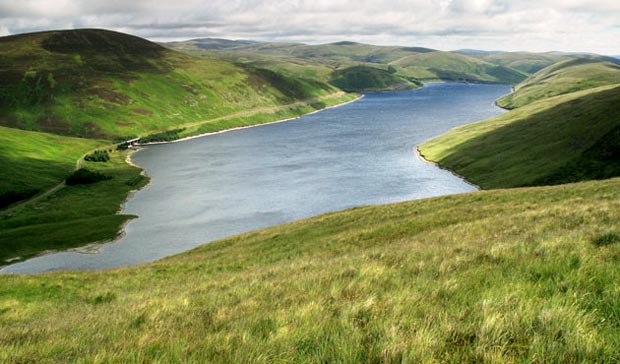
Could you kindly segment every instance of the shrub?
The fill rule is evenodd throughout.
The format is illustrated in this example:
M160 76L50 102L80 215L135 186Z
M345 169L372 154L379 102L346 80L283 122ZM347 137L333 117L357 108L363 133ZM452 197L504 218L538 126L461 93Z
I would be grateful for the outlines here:
M66 184L71 185L90 184L105 180L111 179L112 178L96 171L89 170L89 169L82 168L73 172L66 180Z
M88 161L97 162L105 162L109 161L110 158L107 150L97 150L96 151L92 153L85 156L84 160Z

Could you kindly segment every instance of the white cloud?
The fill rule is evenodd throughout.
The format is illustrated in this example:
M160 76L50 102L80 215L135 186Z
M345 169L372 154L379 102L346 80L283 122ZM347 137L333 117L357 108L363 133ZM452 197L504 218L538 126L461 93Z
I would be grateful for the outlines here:
M119 30L156 40L184 39L209 36L227 38L284 41L301 41L313 43L347 40L384 44L417 45L444 49L471 48L544 51L548 50L585 51L612 54L620 54L620 0L526 0L520 1L494 0L394 0L389 2L376 0L209 0L160 1L140 0L129 1L121 0L21 0L0 0L0 28L8 34L39 30L80 27L97 27Z

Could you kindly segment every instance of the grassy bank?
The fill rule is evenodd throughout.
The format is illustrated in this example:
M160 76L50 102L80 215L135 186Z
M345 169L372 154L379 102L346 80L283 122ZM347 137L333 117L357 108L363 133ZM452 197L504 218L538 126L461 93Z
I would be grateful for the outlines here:
M620 126L620 114L617 107L620 103L620 89L617 85L602 87L544 99L491 119L456 128L441 136L419 146L419 150L424 157L452 170L485 189L535 185L546 185L617 176L620 171L620 159L615 151L618 147L618 141L612 138L613 131ZM600 175L598 165L609 166L609 171Z
M226 239L152 264L111 271L0 277L0 361L5 363L106 362L318 363L323 362L444 363L448 362L539 363L614 362L620 342L620 294L615 283L620 276L620 231L616 222L620 219L620 183L618 179L561 186L485 192L348 210Z
M84 167L101 173L112 178L97 183L71 186L66 186L36 202L0 213L0 262L13 258L25 259L47 250L61 250L115 238L119 232L121 225L133 216L117 214L123 201L131 190L138 189L146 183L147 179L140 174L142 170L125 164L126 152L112 152L110 161L105 163L95 162L83 162Z
M45 133L40 133L0 127L0 179L0 209L20 200L30 197L57 184L66 178L76 166L76 161L87 151L102 143L103 141L64 137Z

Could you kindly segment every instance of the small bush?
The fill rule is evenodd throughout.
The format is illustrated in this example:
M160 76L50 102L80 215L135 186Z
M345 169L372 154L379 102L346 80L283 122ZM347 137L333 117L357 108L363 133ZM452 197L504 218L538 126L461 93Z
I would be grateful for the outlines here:
M90 169L81 168L72 173L66 180L66 185L71 185L90 184L105 180L111 179L112 178L96 171L88 170Z
M592 244L596 246L605 246L616 243L620 243L620 233L612 232L607 232L609 233L600 234L596 236L592 239Z
M109 161L110 158L107 150L97 150L96 151L92 153L85 156L84 160L88 161L97 162L105 162Z

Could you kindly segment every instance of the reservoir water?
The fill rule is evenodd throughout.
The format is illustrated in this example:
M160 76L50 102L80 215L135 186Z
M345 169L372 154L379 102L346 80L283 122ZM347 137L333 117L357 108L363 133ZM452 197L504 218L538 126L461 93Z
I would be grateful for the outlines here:
M149 146L133 155L132 160L144 168L152 180L150 185L134 195L124 206L124 213L139 215L126 226L124 236L117 241L99 246L96 253L64 252L49 254L5 267L2 273L31 273L67 269L87 270L109 268L143 263L181 252L211 241L239 233L355 206L393 202L474 191L474 187L448 172L416 158L414 151L415 146L456 126L487 118L503 112L494 105L494 100L510 91L510 87L503 85L446 84L429 84L419 90L368 94L359 101L310 115L291 121L232 131L172 144Z

